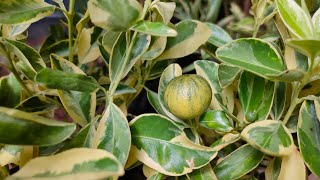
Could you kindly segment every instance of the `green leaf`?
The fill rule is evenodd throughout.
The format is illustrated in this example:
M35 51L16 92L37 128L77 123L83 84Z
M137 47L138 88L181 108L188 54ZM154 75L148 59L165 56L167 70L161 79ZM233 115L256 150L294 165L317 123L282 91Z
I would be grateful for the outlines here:
M320 40L312 39L305 39L299 40L291 39L286 41L287 44L299 52L309 57L310 58L314 58L320 55L320 51L318 47L320 46Z
M50 59L50 55L54 53L62 57L67 57L69 54L69 43L68 39L64 40L61 40L57 42L55 42L47 46L41 46L40 50L40 54L43 58L46 61Z
M220 64L218 68L218 77L219 83L222 88L224 88L230 85L238 76L242 70L241 68L236 67L225 64Z
M241 39L235 40L219 48L216 52L217 57L223 62L224 62L251 72L255 74L269 79L273 76L279 76L285 70L285 66L282 60L280 55L274 47L269 43L265 41L259 39L249 38Z
M313 25L314 29L315 37L318 39L320 39L320 9L318 9L314 14L312 18Z
M93 24L104 29L109 30L120 31L124 31L130 27L139 17L142 10L142 8L138 1L134 0L116 0L118 1L110 0L88 0L88 8L91 20Z
M18 172L7 178L9 180L16 179L55 179L59 180L66 179L105 179L109 177L118 177L123 175L124 171L119 161L110 153L103 150L96 149L82 148L76 148L51 156L39 157L31 160L21 169Z
M123 84L119 84L117 87L115 92L114 95L115 96L126 94L133 94L137 92L138 91L134 88ZM102 86L106 89L109 89L110 85L110 84L106 85L104 85Z
M237 179L241 177L251 171L256 167L257 167L262 160L263 160L264 154L258 150L254 148L248 144L246 144L237 149L227 156L219 163L213 169L215 173L219 180L222 180Z
M274 95L272 108L271 111L271 117L275 120L280 120L281 117L284 111L285 107L286 98L287 84L283 82L278 82L276 83L275 84L275 91Z
M151 41L149 48L143 55L141 58L147 60L151 60L155 59L162 54L165 49L167 41L167 37L159 36L161 37L152 36Z
M56 70L52 70L48 68L46 68L42 70L36 75L35 79L39 84L47 87L47 88L64 90L66 91L70 90L86 92L92 92L96 90L100 87L98 83L93 77L80 74L72 73L67 73L62 71Z
M284 156L289 155L293 152L294 146L293 139L291 134L289 130L283 125L281 121L269 120L265 120L261 121L248 125L241 133L241 137L251 145L257 148L263 152L269 155L276 156Z
M265 179L268 180L278 180L279 174L280 174L281 164L281 158L279 157L275 157L274 159L269 162L267 167L265 171Z
M0 143L3 144L28 145L38 145L42 146L49 145L53 145L61 142L67 138L72 134L76 127L75 125L70 123L60 122L42 117L34 114L28 113L18 110L8 108L0 107ZM14 132L14 135L7 133L9 132Z
M38 52L30 46L28 46L28 45L18 41L9 40L7 39L6 41L16 47L14 49L15 53L14 54L19 57L22 61L29 65L30 62L31 67L37 72L41 70L46 67L45 63ZM28 64L27 62L28 60Z
M20 159L20 154L22 150L22 146L10 145L6 145L1 149L0 154L0 166L4 166L8 164L13 163L18 164L18 163Z
M49 16L54 12L55 8L56 7L47 3L46 3L42 0L10 0L6 1L1 1L0 4L1 9L0 12L0 24L29 24L37 21L47 16Z
M201 126L214 130L221 132L229 132L233 130L233 128L228 117L227 116L223 111L217 110L206 111L199 119L199 122Z
M240 134L236 132L231 132L224 135L224 136L213 143L210 147L211 147L217 151L219 151L229 145L234 143L239 140L240 140Z
M19 83L16 79L13 74L9 74L11 75L5 76L0 78L0 105L6 107L10 107L12 108L19 104L21 100L21 87Z
M95 121L93 121L80 130L76 136L68 142L63 145L61 149L59 149L59 153L60 152L75 148L79 148L84 147L88 148L92 147L94 136L96 132L94 125Z
M131 153L140 161L152 168L164 174L172 176L178 176L192 172L193 169L198 169L209 163L218 153L211 148L202 146L194 143L189 140L184 132L171 120L163 116L156 114L145 114L137 117L130 122L130 127L132 134L132 144Z
M162 108L160 102L159 97L157 93L152 91L148 89L146 89L147 91L147 96L148 100L151 105L155 110L158 114L165 115L166 115L166 114Z
M232 39L228 33L223 29L219 26L211 23L206 23L206 24L211 30L211 35L207 42L217 47L220 47L226 44L231 41L232 41Z
M117 40L121 34L121 32L117 32L109 30L103 35L102 42L102 44L105 50L110 54L112 53L112 49L114 45L117 41Z
M281 17L281 18L287 27L293 34L299 38L312 38L313 34L312 23L310 18L297 3L293 0L276 0L278 11Z
M51 99L43 95L39 94L37 95L35 95L23 100L16 106L15 107L16 109L21 110L27 112L44 112L52 110L56 108L57 108L57 104Z
M175 25L177 33L179 34L175 37L168 37L166 48L162 55L157 58L157 60L161 60L178 58L186 56L192 53L198 49L201 45L207 41L211 34L211 31L207 25L201 22L194 20L184 20Z
M298 128L298 139L300 151L303 158L310 171L316 175L316 176L320 177L320 160L318 157L320 153L320 119L317 115L317 109L315 109L315 104L311 101L306 101L302 104L299 115Z
M131 142L131 138L130 129L126 117L120 109L113 103L108 106L103 115L100 121L97 131L96 135L94 138L93 147L106 150L114 154L124 167L125 166L129 154Z
M151 40L151 36L149 35L138 33L131 38L135 41L130 43L130 48L129 46L127 50L127 44L126 40L125 33L122 33L118 38L117 42L116 43L113 47L112 52L110 59L109 70L109 75L111 80L116 80L120 75L122 80L129 72L134 65L141 57L147 50L150 44ZM122 66L126 66L125 67L124 71L122 71ZM127 59L128 59L127 64L124 64L126 60ZM128 51L130 51L130 54L128 54Z
M68 113L73 119L74 120L82 126L84 126L93 119L95 115L96 101L96 92L89 93L89 92L70 91L66 91L58 90L58 94L61 101L64 107ZM51 55L51 60L52 68L55 70L60 70L69 73L76 73L81 75L85 75L85 73L78 67L74 64L69 61L58 56L54 54Z
M137 23L133 25L130 29L136 31L141 32L139 33L147 34L155 36L165 36L172 37L177 36L177 31L160 22L153 22L142 20Z
M19 36L20 35L27 30L30 26L30 24L19 24L17 25L2 25L2 35L4 38L13 39L20 39Z
M197 169L186 175L187 178L185 179L200 180L218 180L218 179L213 171L213 170L210 164L207 165L199 169ZM178 179L180 180L180 178Z
M194 64L196 71L197 74L203 77L209 82L212 92L213 95L217 93L221 93L222 92L222 88L220 86L218 79L218 64L214 62L205 60L197 60L199 61L195 61ZM221 110L221 108L219 104L217 99L214 96L211 101L210 107L213 109Z
M238 89L240 102L247 122L253 122L257 120L265 120L268 116L271 110L273 102L273 98L275 90L275 83L245 71L241 75Z
M79 64L85 64L91 62L95 60L100 56L100 52L97 41L98 41L98 37L99 37L102 31L102 29L97 27L93 27L89 29L86 28L82 29L82 30L79 36L78 45L78 52L77 50Z

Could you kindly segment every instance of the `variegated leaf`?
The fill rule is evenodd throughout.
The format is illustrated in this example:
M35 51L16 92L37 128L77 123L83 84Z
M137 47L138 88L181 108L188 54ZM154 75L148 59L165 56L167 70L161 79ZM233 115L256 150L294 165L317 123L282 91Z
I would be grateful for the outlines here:
M292 180L306 180L306 169L303 158L301 157L300 153L296 147L295 147L293 152L291 155L287 156L285 156L282 158L281 167L280 173L278 179L285 180L289 179Z
M0 24L29 24L37 21L47 16L49 16L54 12L55 8L56 7L47 3L46 3L42 0L9 0L5 1L1 1L0 4L1 9L0 12Z
M96 92L90 92L70 91L66 91L58 90L58 94L61 101L69 115L78 123L83 127L94 118L95 114L96 102ZM69 61L54 54L52 55L51 56L51 60L52 68L54 69L61 70L65 72L81 74L81 75L85 75L85 73L78 67Z
M283 21L289 30L296 36L300 38L312 38L313 34L312 23L310 18L302 8L293 0L276 0L278 11Z
M100 87L97 81L92 77L81 74L65 72L58 70L52 70L48 68L46 68L37 73L37 74L35 78L36 82L39 84L51 89L56 89L68 91L71 90L85 92L92 92L96 91Z
M151 36L149 35L144 34L140 33L135 33L133 37L132 38L132 42L130 42L130 45L127 50L127 44L126 40L125 33L122 33L118 38L112 49L111 58L110 56L109 73L110 79L113 80L117 79L120 76L121 79L125 77L129 72L134 65L141 57L147 50L150 44L151 40ZM125 69L122 69L123 66L125 66ZM126 52L129 51L130 53Z
M207 42L217 47L223 46L224 45L231 41L232 41L232 39L228 33L225 30L218 26L214 24L210 23L206 23L209 27L211 30L211 35Z
M273 103L270 115L275 120L279 120L281 117L284 111L285 107L286 98L287 84L284 82L277 82L275 85L275 90L274 94Z
M320 39L320 7L313 15L312 19L314 30L314 34L317 39Z
M320 55L320 50L316 47L319 47L320 45L320 40L318 39L300 39L302 40L296 39L290 39L286 41L286 42L289 46L293 48L299 52L307 56L312 59Z
M20 170L18 172L7 178L7 180L16 179L51 179L60 180L67 179L104 179L110 177L118 177L123 175L124 171L122 166L118 160L110 153L106 151L97 149L81 148L75 148L52 156L40 157L36 158L30 161Z
M275 157L274 159L270 161L265 171L265 179L268 180L278 180L279 174L280 174L281 164L281 158L279 157Z
M114 154L121 163L123 165L125 165L129 154L131 142L131 137L130 130L126 116L123 113L116 105L112 103L107 108L101 118L97 131L96 135L94 138L93 147L96 148L103 149L110 152Z
M0 151L0 166L4 166L8 164L13 163L18 164L20 159L20 154L22 150L22 146L12 145L5 145Z
M256 167L257 167L262 160L263 160L264 155L265 154L254 148L248 144L246 144L237 149L227 156L220 162L213 169L215 173L219 180L222 180L237 179L241 177L251 171Z
M225 147L231 144L232 144L237 141L240 140L241 137L239 133L235 132L231 132L224 135L224 136L213 143L210 147L211 147L217 151L219 151Z
M147 60L151 60L155 59L162 54L165 49L167 41L167 37L163 37L163 36L158 37L152 36L151 41L149 48L143 55L141 58Z
M207 165L199 169L197 169L190 173L185 175L187 177L184 179L189 180L218 180L218 179L213 170L210 164ZM179 176L179 180L184 178L180 178Z
M22 89L19 83L13 74L9 74L11 75L1 77L0 80L0 106L8 107L13 108L19 104L21 100L21 97Z
M157 93L152 91L148 89L147 90L147 96L148 100L151 105L155 110L158 114L165 115L166 115L166 114L162 108L160 102L159 97Z
M72 134L76 127L74 124L70 123L61 122L45 118L31 113L27 113L19 110L1 107L0 108L0 143L3 144L26 145L41 145L39 146L53 145L62 142ZM8 134L8 132L14 132L15 135Z
M40 54L46 62L47 61L50 59L50 55L53 54L55 54L65 58L68 57L69 53L69 40L67 39L63 40L62 40L52 43L48 42L48 44L45 44L41 46L40 50ZM50 38L49 36L48 40Z
M130 122L130 127L132 134L132 146L131 150L134 156L140 161L152 168L164 174L172 176L180 176L191 172L195 169L199 169L209 163L218 153L211 148L195 144L189 140L183 130L182 130L171 120L163 116L156 114L145 114L137 117Z
M198 60L200 61L195 61L194 64L196 71L197 74L203 77L209 82L212 92L213 95L217 93L221 93L222 91L222 89L219 84L218 77L218 64L214 62L205 60ZM220 110L221 110L221 108L218 102L216 101L218 101L214 96L211 101L210 107L213 109Z
M102 41L102 45L106 51L110 54L112 53L112 49L114 45L117 41L117 40L121 34L121 32L118 32L109 30L109 31L106 32L103 36Z
M65 143L59 151L60 152L75 148L79 148L83 147L88 148L92 147L94 137L96 133L96 130L94 125L95 121L92 122L88 124L78 132L78 134L69 141Z
M93 27L89 29L86 28L82 29L82 30L79 36L78 47L78 52L77 50L79 64L85 64L93 61L97 59L100 55L99 47L98 46L97 42L98 38L102 31L103 30L97 27Z
M138 1L134 0L116 0L118 1L110 0L89 0L88 3L88 8L91 20L95 25L102 28L107 30L124 31L130 27L139 17L142 10L142 8Z
M265 120L263 121L259 121L249 125L241 132L241 137L251 145L257 148L263 152L269 155L276 156L285 156L289 155L293 152L294 146L293 139L291 134L289 130L283 125L281 121L271 120Z
M173 17L175 8L176 8L176 4L173 2L164 2L158 1L152 5L151 8L152 11L156 11L162 18L162 22L164 22L166 24L170 23L171 18Z
M298 124L298 138L299 148L306 165L308 166L309 170L317 176L320 177L320 159L316 157L318 157L320 153L320 119L317 115L317 110L313 101L305 101L302 105L300 109ZM318 100L317 103L319 102Z
M255 75L249 72L245 71L241 75L238 89L240 102L247 122L253 122L259 120L265 120L268 116L271 110L275 89L275 83Z
M242 70L243 69L233 66L232 66L225 64L220 64L218 68L218 77L219 83L222 88L224 88L230 85L238 76Z
M244 38L242 39L234 40L223 46L219 48L216 52L216 56L223 62L243 69L253 73L257 75L271 80L280 81L297 81L303 78L303 72L296 70L285 70L285 66L280 55L274 46L268 42L260 39L250 38Z
M137 31L144 34L149 34L155 36L165 36L172 37L177 36L177 31L171 28L160 22L154 22L146 21L142 20L137 23L130 28L131 29L135 31Z
M175 37L170 37L168 38L166 48L162 55L157 58L157 60L163 60L183 57L188 55L194 52L195 51L204 43L209 39L211 32L210 28L205 24L201 22L194 20L184 20L177 24L176 25L176 30L179 34Z
M161 107L163 111L166 115L167 116L175 121L180 122L178 123L183 123L183 120L180 119L174 115L170 112L168 107L164 100L164 96L166 88L168 84L172 79L181 75L182 75L182 71L181 67L177 64L171 64L163 71L159 81L158 93L159 101Z

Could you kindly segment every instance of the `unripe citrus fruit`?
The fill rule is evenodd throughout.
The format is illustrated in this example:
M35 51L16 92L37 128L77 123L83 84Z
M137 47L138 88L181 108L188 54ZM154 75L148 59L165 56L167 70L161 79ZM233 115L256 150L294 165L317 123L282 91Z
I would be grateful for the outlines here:
M170 81L167 86L165 91L164 100L170 112L181 119L188 120L192 119L201 115L206 111L210 104L212 97L212 92L210 86L206 80L202 77L198 75L192 74L188 74L186 75L182 75L175 78Z

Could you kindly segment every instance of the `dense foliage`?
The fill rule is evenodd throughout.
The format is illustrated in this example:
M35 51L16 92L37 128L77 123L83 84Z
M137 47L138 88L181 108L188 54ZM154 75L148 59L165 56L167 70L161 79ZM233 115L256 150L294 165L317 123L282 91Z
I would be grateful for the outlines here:
M80 1L70 0L67 8L62 0L53 0L52 4L39 0L0 0L0 68L8 70L10 74L0 77L0 179L117 179L129 171L141 168L148 179L163 179L170 178L203 180L216 179L259 179L304 180L309 176L320 177L320 2L315 0L251 0L250 14L233 1L211 0L176 1L144 0L96 0ZM27 45L29 25L53 14L62 13L61 23L53 26L52 31L39 48ZM128 114L128 108L144 90L150 103L157 113ZM149 81L159 81L157 93L144 85ZM187 92L188 100L176 98L180 92ZM171 87L176 79L180 79L183 84ZM66 115L62 120L55 115L65 111ZM181 75L195 72L197 76Z

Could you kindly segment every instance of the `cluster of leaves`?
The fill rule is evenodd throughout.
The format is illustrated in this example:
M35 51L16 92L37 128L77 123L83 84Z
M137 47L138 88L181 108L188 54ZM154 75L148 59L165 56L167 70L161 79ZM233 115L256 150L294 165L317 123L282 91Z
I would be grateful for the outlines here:
M320 10L309 10L304 0L299 5L293 0L252 0L252 37L233 40L227 32L215 24L188 19L192 18L207 21L216 21L221 3L219 0L205 1L212 6L205 6L202 1L180 1L176 3L146 0L143 5L135 0L89 0L83 13L75 9L75 0L70 0L69 9L65 8L62 0L55 0L55 5L46 3L41 0L8 0L0 2L0 55L5 61L1 64L12 72L0 79L0 177L9 179L42 178L64 179L71 178L94 179L117 178L123 175L125 171L143 164L144 175L149 179L164 179L171 176L177 176L181 179L221 179L254 178L264 169L266 179L305 179L309 171L320 178L320 137L320 77L320 58ZM170 80L183 74L183 69L173 60L193 53L200 47L204 59L193 62L190 67L207 80L211 87L213 96L209 109L190 124L178 118L171 113L164 102L164 92ZM65 22L68 27L68 37L62 33L59 39L50 35L38 51L25 44L25 32L32 23L51 15L55 10L65 14ZM147 89L148 100L158 114L141 114L128 123L126 109L143 89L146 82L160 77L158 93ZM275 26L280 37L257 37L261 25ZM63 108L73 121L65 122L54 120L54 111ZM182 21L176 24L169 22L174 15ZM12 175L8 172L18 165L19 171ZM101 114L96 112L97 107L105 108ZM103 67L95 67L97 58ZM91 67L97 70L87 72Z

